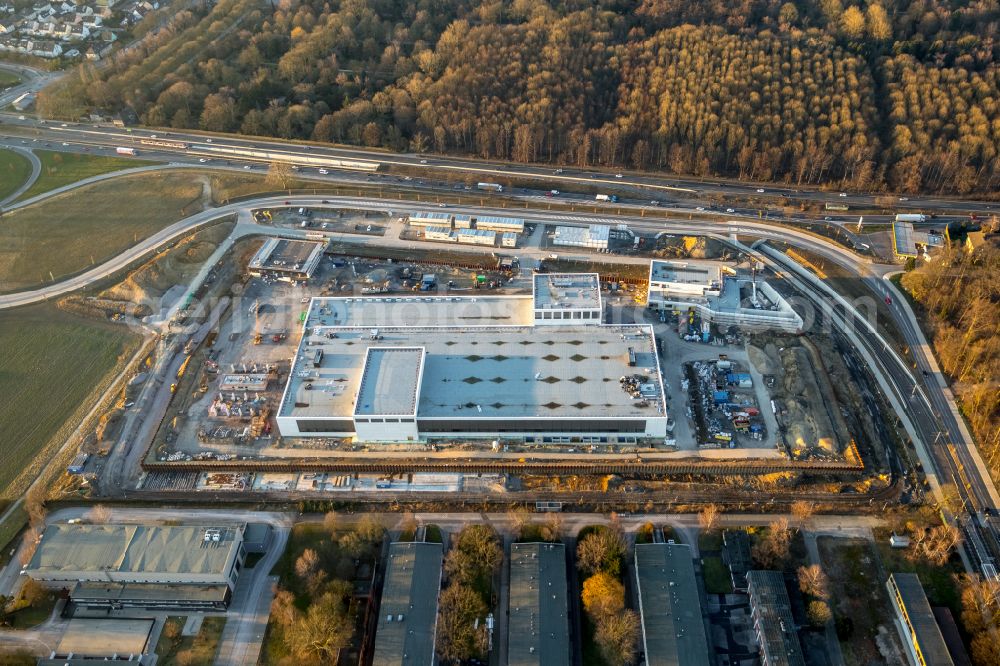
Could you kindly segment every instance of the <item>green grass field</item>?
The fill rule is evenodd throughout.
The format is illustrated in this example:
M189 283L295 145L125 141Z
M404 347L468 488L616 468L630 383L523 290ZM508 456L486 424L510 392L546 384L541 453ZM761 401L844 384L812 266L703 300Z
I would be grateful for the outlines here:
M31 172L31 166L28 160L13 151L0 149L0 201L14 192L25 183ZM4 72L0 72L1 77Z
M17 84L22 80L17 75L6 70L0 70L0 90Z
M202 183L189 173L160 172L128 176L86 186L4 215L0 230L0 293L29 289L75 274L112 257L159 230L202 209Z
M0 393L4 398L0 403L0 430L3 434L3 463L0 467L0 495L11 499L11 484L23 473L22 480L41 467L40 452L47 447L73 413L84 403L95 398L93 390L118 364L119 358L133 353L140 338L123 326L81 319L58 310L55 306L45 304L0 313Z
M35 151L42 164L41 173L35 183L20 197L22 201L51 190L89 177L120 170L150 165L156 163L128 158L122 158L41 150Z
M703 573L705 582L706 592L710 594L728 594L732 592L732 587L728 568L720 557L705 557L702 561Z

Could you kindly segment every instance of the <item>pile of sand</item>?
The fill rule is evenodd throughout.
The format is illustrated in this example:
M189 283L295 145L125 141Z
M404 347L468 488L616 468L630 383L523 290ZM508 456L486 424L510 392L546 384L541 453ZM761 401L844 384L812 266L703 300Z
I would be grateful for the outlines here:
M823 402L833 397L824 395L814 370L814 360L808 350L794 343L789 346L779 348L775 343L770 342L762 346L747 345L748 359L762 375L772 375L776 380L770 394L785 410L778 417L785 429L786 442L795 449L803 450L817 447L835 454L838 450L838 439Z

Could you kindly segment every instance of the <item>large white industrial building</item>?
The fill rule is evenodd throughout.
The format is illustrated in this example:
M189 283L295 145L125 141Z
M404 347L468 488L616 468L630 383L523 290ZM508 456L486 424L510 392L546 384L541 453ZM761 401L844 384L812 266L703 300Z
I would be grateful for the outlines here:
M614 443L666 437L668 417L653 329L647 325L603 325L598 275L594 274L537 274L532 296L313 298L302 337L276 419L284 437L343 437L372 442L400 442L447 438L522 438L526 441Z

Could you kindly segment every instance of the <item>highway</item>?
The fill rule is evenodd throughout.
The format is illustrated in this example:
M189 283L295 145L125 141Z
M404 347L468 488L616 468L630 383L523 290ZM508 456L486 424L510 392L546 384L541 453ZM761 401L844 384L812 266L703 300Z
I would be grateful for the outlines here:
M542 191L521 190L526 208L515 213L526 220L578 224L623 222L637 229L683 234L751 235L766 240L779 240L827 258L859 277L880 298L888 295L889 311L912 352L917 365L915 373L885 345L881 354L872 345L882 341L871 331L865 331L855 313L838 304L832 308L840 325L857 328L870 343L865 345L881 367L872 369L889 381L894 398L918 403L907 408L916 438L935 453L924 464L929 476L940 483L957 483L971 511L997 508L998 497L926 342L902 295L884 278L899 267L874 262L819 236L753 219L760 207L733 208L731 212L693 204L706 197L723 196L762 206L779 198L874 207L877 195L827 192L710 180L674 179L644 174L610 174L587 170L504 164L465 159L388 153L361 149L289 144L275 141L157 130L126 130L98 124L45 123L30 117L3 115L0 133L8 136L4 143L25 145L54 144L54 149L81 150L102 154L111 152L114 146L136 146L140 158L168 160L175 164L202 165L260 171L267 168L268 159L255 164L245 159L218 159L216 150L243 147L264 151L281 151L291 160L365 160L430 174L448 172L468 174L478 179L537 179L545 182L633 191L635 197L608 208L607 214L564 214L541 210L536 203ZM201 213L176 223L114 259L66 281L36 290L0 297L0 308L13 307L65 294L114 273L179 236L225 213L246 211L254 206L315 205L322 202L370 210L391 210L397 214L427 208L426 202L295 196L290 198L275 197L222 207ZM911 197L897 204L931 214L956 215L992 213L996 204L931 197ZM323 173L302 167L299 175L337 182L379 182L389 187L412 178L339 171ZM453 212L515 214L511 207L452 207ZM644 219L641 208L654 205L678 216L664 220ZM182 148L142 146L143 139L182 143ZM559 195L561 199L586 200L589 195ZM846 224L854 216L841 216L832 221ZM781 221L803 220L805 216L792 216ZM700 213L711 219L690 219ZM677 201L692 200L691 206Z
M654 174L624 171L611 172L562 166L518 164L454 157L391 152L371 149L338 147L312 143L294 143L244 136L143 128L121 128L99 123L77 123L40 120L30 114L0 114L0 134L12 137L24 136L59 145L63 142L94 146L135 147L143 157L147 152L155 158L170 154L175 158L181 154L209 163L226 159L217 152L221 149L249 149L259 151L279 151L306 164L316 159L372 161L427 177L449 174L470 175L479 180L542 180L548 187L561 185L621 191L649 202L670 203L673 198L718 197L733 201L734 213L756 215L758 211L785 201L841 205L863 209L880 208L887 195L894 199L896 207L959 215L982 214L1000 210L1000 204L940 197L901 196L870 193L831 192L817 189L719 179L673 178ZM148 148L140 143L144 139L187 144L184 149ZM831 218L856 221L856 216L831 214ZM727 206L720 206L716 212L725 213Z

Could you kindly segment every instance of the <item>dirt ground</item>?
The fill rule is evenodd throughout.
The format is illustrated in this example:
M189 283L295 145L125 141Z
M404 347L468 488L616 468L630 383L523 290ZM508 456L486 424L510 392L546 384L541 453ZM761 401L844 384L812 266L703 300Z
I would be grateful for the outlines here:
M830 580L831 607L839 624L850 622L852 626L849 638L841 642L845 665L850 666L871 666L904 663L895 630L890 621L892 612L886 589L882 583L881 563L871 543L865 540L820 537L817 542L823 567Z
M758 334L750 337L747 347L750 360L769 384L771 395L776 407L778 420L786 442L794 453L840 454L850 440L847 426L840 414L840 408L824 363L814 345L803 338Z
M651 255L654 257L671 259L678 258L705 259L731 259L733 253L730 249L713 239L701 236L676 236L664 234L658 237Z
M92 296L71 296L61 300L59 305L62 309L87 316L97 316L115 319L127 314L143 316L151 312L150 304L156 304L167 291L190 281L223 240L232 230L235 224L235 220L210 226L180 240L171 248L153 257L133 271L120 282Z

